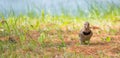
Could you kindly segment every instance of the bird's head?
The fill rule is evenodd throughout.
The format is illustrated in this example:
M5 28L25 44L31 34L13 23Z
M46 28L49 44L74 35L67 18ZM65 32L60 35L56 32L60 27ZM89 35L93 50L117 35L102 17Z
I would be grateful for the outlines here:
M84 28L85 30L89 30L90 27L89 24L90 26L89 22L85 22L84 24Z

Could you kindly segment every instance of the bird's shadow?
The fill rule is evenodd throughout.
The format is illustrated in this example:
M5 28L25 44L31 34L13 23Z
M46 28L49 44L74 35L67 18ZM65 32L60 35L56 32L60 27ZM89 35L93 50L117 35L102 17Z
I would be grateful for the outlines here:
M93 46L100 45L108 45L108 43L106 42L99 42L95 43L90 43L89 45Z

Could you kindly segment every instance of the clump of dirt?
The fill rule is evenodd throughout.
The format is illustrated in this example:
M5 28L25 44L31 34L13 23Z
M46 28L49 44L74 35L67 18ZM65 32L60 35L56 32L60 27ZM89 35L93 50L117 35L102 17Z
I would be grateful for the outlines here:
M119 57L120 51L120 46L115 46L117 47L112 47L109 49L105 51L107 52L103 53L108 56L115 57Z
M15 35L12 35L8 36L4 36L0 37L0 41L5 41L14 42L15 43L21 41L18 39L21 39L17 36Z
M96 54L97 51L96 48L87 46L75 46L68 48L69 53L70 52L81 53L88 55Z
M40 37L40 32L33 30L35 31L29 31L26 35L27 38L36 39L38 39L39 35Z
M114 53L120 53L120 46L118 46L116 47L111 49L110 51Z

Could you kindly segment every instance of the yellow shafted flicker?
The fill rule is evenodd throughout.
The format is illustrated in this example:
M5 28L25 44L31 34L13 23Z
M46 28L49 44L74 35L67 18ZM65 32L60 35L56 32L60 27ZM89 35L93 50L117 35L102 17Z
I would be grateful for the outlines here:
M79 35L81 44L89 44L90 40L91 36L92 38L93 33L90 29L90 25L89 22L85 22L84 25L84 26L80 31Z

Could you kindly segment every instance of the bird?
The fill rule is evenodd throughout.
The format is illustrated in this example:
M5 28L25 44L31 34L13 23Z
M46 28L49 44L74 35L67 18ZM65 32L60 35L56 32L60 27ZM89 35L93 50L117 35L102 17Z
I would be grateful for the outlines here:
M90 23L89 22L85 22L83 28L81 29L79 33L80 41L81 44L89 44L90 42L90 40L93 34L92 30L90 28Z

